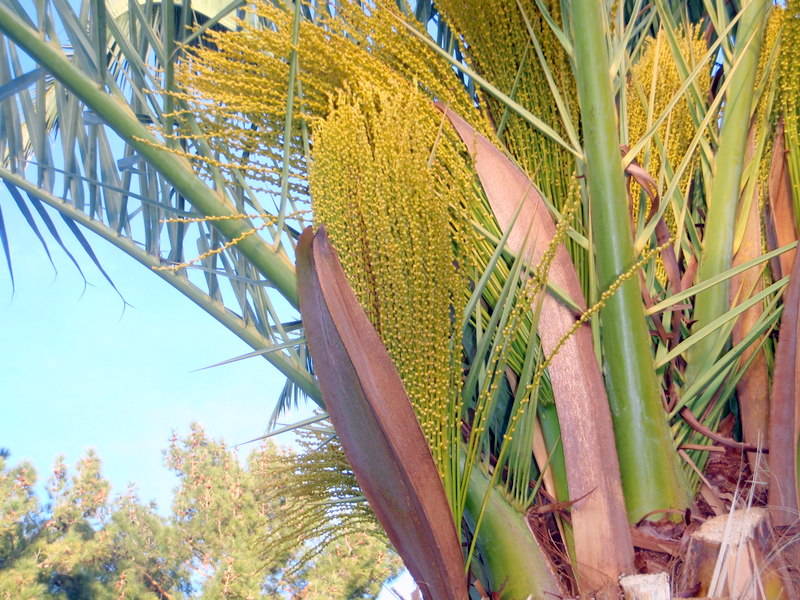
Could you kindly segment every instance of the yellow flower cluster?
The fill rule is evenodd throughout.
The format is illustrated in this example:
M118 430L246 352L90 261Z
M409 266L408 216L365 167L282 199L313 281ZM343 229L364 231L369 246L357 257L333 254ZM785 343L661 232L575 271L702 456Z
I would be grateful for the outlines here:
M208 31L203 47L186 49L186 59L176 67L176 76L184 92L176 95L175 120L181 124L174 137L182 141L182 154L208 173L233 181L244 179L255 190L281 204L284 160L288 158L288 213L297 214L311 201L316 224L326 225L352 285L395 362L445 483L452 480L461 413L462 363L461 320L477 255L470 215L481 212L483 221L494 220L476 193L474 174L463 144L431 100L437 99L461 114L485 134L492 130L452 68L406 29L402 22L421 28L399 13L395 0L377 0L367 9L357 0L338 2L334 16L318 10L314 20L294 21L294 14L271 2L258 1L239 22L239 31ZM294 89L288 89L293 64L297 69ZM284 141L290 109L288 156Z
M784 127L793 192L795 200L795 207L800 206L800 0L788 0L784 16L781 45L781 53L779 58L780 80L780 103L784 118Z
M475 111L469 98L452 70L421 42L408 34L398 20L396 4L387 0L380 0L368 11L357 1L337 3L336 15L332 16L320 11L315 22L301 18L297 44L293 44L293 13L271 2L257 2L238 23L240 31L207 31L205 44L199 48L187 48L186 57L176 68L176 78L185 92L176 95L176 104L184 107L172 115L184 125L174 137L206 144L211 153L188 155L211 174L218 169L226 178L245 177L253 188L267 195L280 196L287 112L291 102L293 116L289 149L289 193L294 201L308 201L306 176L310 150L309 119L326 116L331 101L345 85L356 82L381 86L402 76L463 114ZM291 55L295 50L298 68L294 89L289 90Z
M797 128L797 121L800 116L800 0L788 0L783 23L780 63L781 91L781 97L787 121L791 120L795 123L794 127Z
M281 525L268 533L263 543L266 553L277 555L295 550L298 539L314 539L315 543L307 547L302 555L288 567L290 573L306 565L328 545L346 535L364 534L385 540L385 536L368 504L364 501L362 493L338 441L325 430L300 430L298 442L301 452L296 453L282 452L278 460L263 452L253 456L257 463L249 465L252 472L262 474L270 480L282 481L284 485L275 487L263 505L278 504L287 508L281 512Z
M400 79L391 87L366 82L342 91L333 101L329 116L314 123L314 147L309 180L316 222L326 225L351 284L385 344L399 372L440 469L444 472L459 424L461 377L460 317L467 299L467 277L470 258L466 199L474 197L472 172L452 129L424 93Z
M292 14L270 2L257 2L235 32L210 32L203 48L187 49L188 58L175 70L185 92L177 96L175 117L182 125L175 137L211 150L186 156L210 172L258 183L263 194L280 197L287 113L291 105L289 160L289 200L294 214L310 200L316 223L327 226L351 284L397 366L445 483L452 482L461 415L462 365L461 321L469 290L468 279L480 276L495 247L484 240L478 245L473 222L495 232L497 224L477 187L470 158L446 119L432 105L431 98L443 101L490 137L492 129L450 66L404 28L394 0L376 0L366 11L361 1L338 2L335 16L321 14L294 24ZM515 87L517 100L557 126L559 118L524 24L517 17L517 32L500 41L497 35L508 27L481 29L479 34L497 43L475 61L506 90ZM504 139L558 207L576 201L573 158L517 117L509 119ZM574 94L567 58L536 10L530 10L545 46L544 51L574 113ZM515 336L508 350L519 364L523 361L527 338ZM501 42L503 55L492 72L488 63ZM288 90L292 63L297 67L296 86ZM503 118L499 104L489 105L496 122ZM478 17L462 24L482 28ZM489 285L501 290L502 277ZM530 316L519 317L530 329Z
M442 0L436 4L446 19L463 37L466 43L465 52L477 70L498 88L552 127L566 139L565 130L526 23L526 19L535 33L543 55L557 87L561 92L573 122L577 125L577 94L568 56L533 1L519 3L514 0ZM537 184L559 209L566 202L569 179L574 170L574 162L568 152L535 130L528 124L512 114L501 134L510 152L529 173L535 173ZM506 107L493 100L487 100L489 109L496 126L500 126ZM560 22L560 3L554 0L545 0L545 4L556 22Z
M682 76L665 31L661 29L656 37L648 40L637 63L632 67L627 87L627 119L630 144L638 142L650 128L655 120L662 114L685 81ZM637 161L656 180L659 196L665 191L670 179L662 155L662 150L666 155L670 172L675 171L687 152L696 131L690 112L688 101L685 96L676 105L637 157ZM678 32L677 39L679 52L691 74L707 50L706 44L700 36L699 26ZM632 200L632 217L634 224L644 219L651 209L649 198L634 181L631 186ZM697 89L703 94L710 88L710 68L702 70L695 80ZM671 206L664 213L664 218L673 236L676 229L676 216ZM691 164L682 177L680 189L684 191L691 179L695 167ZM656 276L662 281L667 277L659 257ZM643 211L639 204L643 197L646 203ZM690 88L685 94L691 93Z
M770 81L764 82L765 77L774 79L777 70L778 76L778 89L775 98L780 98L781 94L780 85L783 68L779 63L777 69L770 69L770 61L775 49L775 44L780 43L780 33L783 28L785 10L775 5L771 11L767 23L762 44L757 73L756 89L765 86L765 91L759 101L753 121L760 128L762 122L766 123L765 131L756 131L757 141L764 136L761 158L758 174L758 191L759 212L763 212L764 206L767 202L769 197L769 175L771 167L774 136L774 115L780 101L773 103L773 98L769 93ZM762 240L766 253L766 238L762 230ZM765 115L767 110L772 111L772 115ZM799 93L796 88L794 94Z
M496 87L553 128L564 139L569 139L555 99L550 91L547 79L528 29L528 23L535 35L551 76L561 95L573 126L579 128L577 92L569 58L536 4L531 0L438 0L437 7L464 41L463 51L474 68ZM537 186L559 211L568 203L570 182L575 169L574 157L566 150L539 132L500 103L486 95L481 95L502 140L515 160L536 182ZM567 245L577 269L588 286L588 269L585 252L568 239ZM560 2L556 0L543 0L556 25L561 23ZM579 210L569 224L579 231L584 230Z
M627 109L629 137L631 144L638 142L652 125L653 121L661 115L684 82L669 43L666 32L662 29L656 38L648 40L640 58L632 69L627 88ZM664 147L671 170L675 170L686 153L696 131L689 110L688 102L685 97L675 105L670 114L636 159L656 180L661 192L665 189L665 173L659 143ZM706 44L700 36L698 26L679 32L677 37L679 50L690 72L694 69L707 50ZM697 89L704 93L710 86L710 68L702 71L695 81ZM639 200L641 195L638 187L634 187L633 210L634 220L639 217ZM674 227L674 214L669 209L665 214L669 227ZM683 183L688 183L692 169L687 169Z

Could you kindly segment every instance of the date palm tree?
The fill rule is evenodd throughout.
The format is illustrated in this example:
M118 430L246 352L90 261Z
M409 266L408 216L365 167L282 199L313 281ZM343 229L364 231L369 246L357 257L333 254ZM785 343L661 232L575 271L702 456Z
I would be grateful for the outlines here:
M800 5L754 0L731 3L653 1L330 2L152 2L88 0L75 9L62 1L41 2L34 11L8 0L0 4L0 156L0 174L9 191L0 208L15 203L46 248L51 238L64 247L45 205L57 210L91 257L81 226L99 234L184 293L288 377L275 413L301 400L316 402L329 416L364 495L427 598L542 597L578 592L616 595L619 576L636 572L635 548L654 548L644 529L674 530L709 485L703 474L710 455L725 448L742 453L758 473L766 463L758 451L767 445L771 524L785 527L797 516L799 414L796 358L799 281L791 276L800 190L798 82ZM337 526L364 515L309 501ZM791 578L779 571L777 593L793 594ZM355 506L352 491L330 490L345 504ZM7 231L0 212L0 234L11 269ZM697 576L703 594L714 583Z

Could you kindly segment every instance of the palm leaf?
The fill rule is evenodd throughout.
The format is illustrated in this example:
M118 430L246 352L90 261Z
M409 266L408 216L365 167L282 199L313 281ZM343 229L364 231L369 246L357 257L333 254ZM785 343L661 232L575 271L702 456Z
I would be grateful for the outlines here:
M784 313L780 330L772 388L769 422L769 505L775 523L788 525L796 522L800 501L798 502L800 477L800 459L798 455L800 440L800 343L800 261L795 260L785 301Z

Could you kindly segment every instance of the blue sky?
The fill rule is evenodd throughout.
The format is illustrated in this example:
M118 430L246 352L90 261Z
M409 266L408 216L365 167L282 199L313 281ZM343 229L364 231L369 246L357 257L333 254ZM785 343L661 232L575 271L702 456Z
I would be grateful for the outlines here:
M56 456L63 453L71 465L89 448L95 449L105 465L104 472L118 493L134 481L143 500L156 500L162 509L168 508L175 480L162 465L162 453L173 430L185 434L191 422L198 421L210 435L234 445L262 434L284 379L261 357L198 372L192 371L251 350L245 344L160 279L99 238L87 233L98 256L130 306L126 306L65 231L62 235L81 262L89 283L85 290L82 278L60 249L52 247L57 274L2 187L3 214L11 242L17 289L13 295L7 269L0 271L0 356L4 357L0 377L0 397L4 398L0 445L11 450L11 463L29 459L44 480Z
M255 358L204 371L192 371L250 351L249 347L162 280L91 232L83 231L100 260L129 305L125 306L119 294L110 286L63 225L60 234L82 265L88 285L55 242L49 243L56 271L4 187L0 184L0 206L10 242L17 289L12 293L11 280L0 249L0 397L3 409L0 424L0 447L11 450L10 463L31 462L44 482L56 457L63 454L71 466L91 447L98 453L115 493L123 493L130 482L135 484L143 501L156 500L161 513L168 513L176 480L163 465L163 452L173 431L184 435L192 422L199 422L210 436L233 445L263 434L284 378L262 358ZM53 221L58 225L62 220L51 210ZM249 447L238 450L245 456Z

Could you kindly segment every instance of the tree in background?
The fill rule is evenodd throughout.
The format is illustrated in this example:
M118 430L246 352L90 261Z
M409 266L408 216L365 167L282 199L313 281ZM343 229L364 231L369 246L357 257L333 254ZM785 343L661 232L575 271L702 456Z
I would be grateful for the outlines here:
M294 539L294 548L272 547L265 542L286 520L282 512L292 509L295 501L282 491L287 465L293 456L269 443L250 453L245 467L225 445L209 440L196 425L186 438L173 438L166 462L180 480L171 514L165 517L141 503L132 491L111 501L109 484L101 476L99 458L90 452L78 464L72 477L61 459L57 460L47 486L49 502L43 506L35 495L36 473L26 464L11 468L3 458L0 480L0 595L3 600L58 598L134 599L207 598L233 599L264 598L352 599L375 597L384 582L398 573L401 562L387 548L385 540L365 530L347 530L300 570L287 570L296 555L306 553L305 541Z
M190 591L190 572L185 564L191 556L181 545L175 531L150 507L142 506L131 493L112 502L109 497L109 485L100 474L100 459L90 451L78 464L71 478L62 460L58 458L47 484L49 503L41 505L34 492L36 474L28 464L8 469L4 462L2 476L2 524L4 532L0 573L0 598L115 598L120 597L165 598L164 594Z

